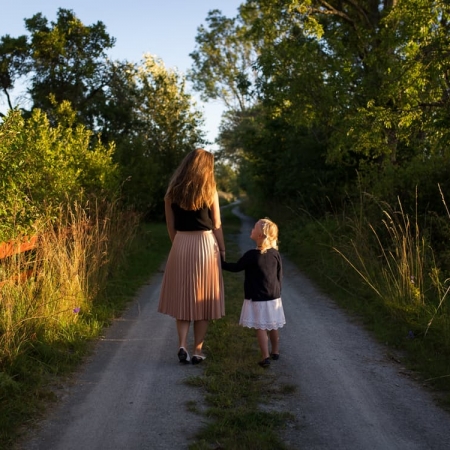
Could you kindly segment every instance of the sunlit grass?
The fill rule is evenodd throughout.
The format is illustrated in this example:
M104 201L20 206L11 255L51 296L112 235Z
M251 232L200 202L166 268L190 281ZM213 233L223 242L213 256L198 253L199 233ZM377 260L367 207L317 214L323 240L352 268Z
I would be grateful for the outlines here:
M38 245L31 255L19 254L6 259L3 263L2 307L0 309L0 366L3 370L12 365L20 353L44 343L50 344L54 341L59 341L65 333L71 333L71 327L76 329L81 316L90 314L100 293L105 290L108 274L116 264L120 264L120 259L133 237L139 218L128 214L125 218L112 204L76 205L68 208L61 206L59 218L51 224L43 223L40 228ZM33 275L24 280L19 280L24 267Z
M363 217L361 221L354 218L347 221L350 230L348 244L344 247L344 240L340 239L340 247L332 247L362 278L367 285L387 304L410 305L420 307L425 304L424 280L426 260L430 253L416 219L412 224L411 219L403 210L399 201L399 209L395 210L387 204L381 205L383 218L380 225L367 222Z
M443 320L447 315L444 306L449 289L449 278L442 277L440 269L436 266L432 248L427 244L425 233L420 230L417 215L412 219L403 209L399 199L396 210L387 204L380 205L382 212L381 224L374 224L367 221L362 214L361 222L355 219L351 221L349 237L347 240L340 238L338 246L332 247L362 279L364 283L378 296L394 317L399 316L403 318L414 315L419 329L409 330L414 334L426 336L435 319L439 316ZM450 330L448 326L441 329L445 342L450 339Z

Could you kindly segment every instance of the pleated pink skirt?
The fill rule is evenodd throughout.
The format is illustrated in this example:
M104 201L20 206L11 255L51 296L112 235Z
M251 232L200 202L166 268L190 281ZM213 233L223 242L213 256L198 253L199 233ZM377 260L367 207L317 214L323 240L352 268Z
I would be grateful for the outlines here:
M161 288L158 310L161 313L169 315L179 320L186 320L190 321L219 319L225 315L224 298L224 290L220 259L220 254L216 239L212 231L195 231L193 232L177 232L173 241L166 265Z

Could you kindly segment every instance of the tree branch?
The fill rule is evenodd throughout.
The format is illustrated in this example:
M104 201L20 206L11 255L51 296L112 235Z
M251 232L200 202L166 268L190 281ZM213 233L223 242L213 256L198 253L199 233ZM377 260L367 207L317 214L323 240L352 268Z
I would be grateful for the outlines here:
M7 98L8 105L10 109L13 109L13 106L12 105L10 96L6 88L3 88L3 91ZM4 115L3 116L4 118Z
M335 8L325 0L318 0L318 3L326 10L312 8L313 13L314 12L318 12L323 14L332 15L336 15L342 18L356 29L355 23L347 14L342 11Z

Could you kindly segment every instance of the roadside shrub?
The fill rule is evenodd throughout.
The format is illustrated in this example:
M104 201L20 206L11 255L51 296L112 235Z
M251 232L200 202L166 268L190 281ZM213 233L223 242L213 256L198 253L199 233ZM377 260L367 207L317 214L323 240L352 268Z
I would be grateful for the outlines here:
M57 112L66 119L53 126L48 118L41 110L35 109L29 119L24 119L18 110L10 111L0 125L0 171L1 175L0 192L0 242L8 240L16 234L29 233L32 229L34 223L41 219L55 216L61 203L89 196L115 192L115 188L117 167L112 163L113 146L106 148L99 142L92 142L92 132L80 125L74 127L74 116L68 103L62 103Z

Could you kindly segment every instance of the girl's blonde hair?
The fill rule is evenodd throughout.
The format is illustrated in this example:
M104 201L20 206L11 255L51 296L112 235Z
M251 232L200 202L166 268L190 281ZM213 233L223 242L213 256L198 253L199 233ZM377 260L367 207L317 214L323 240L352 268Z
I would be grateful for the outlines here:
M182 161L172 176L165 197L185 210L197 210L206 207L211 207L216 191L216 185L214 175L214 158L213 154L201 148L190 151Z
M270 248L278 249L278 226L274 222L267 218L259 220L261 226L261 230L264 236L264 239L262 243L259 247L261 253L265 253Z

